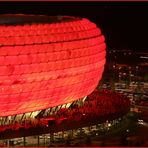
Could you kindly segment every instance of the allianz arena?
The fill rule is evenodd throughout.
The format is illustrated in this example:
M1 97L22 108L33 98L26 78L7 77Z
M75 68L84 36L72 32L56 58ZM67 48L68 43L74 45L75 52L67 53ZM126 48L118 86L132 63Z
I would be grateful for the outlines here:
M85 115L89 114L88 118L83 116L83 120L89 122L88 119L91 121L95 117L97 121L99 117L106 117L102 122L107 119L110 114L123 115L127 113L129 109L129 100L121 96L107 91L101 91L93 92L97 86L102 76L106 59L105 58L106 54L105 47L106 49L105 39L98 27L87 19L67 16L48 16L22 15L0 15L0 130L1 134L0 138L7 137L5 138L10 138L6 130L11 130L16 132L21 128L32 130L31 128L43 127L49 124L49 118L54 118L55 122L54 124L57 125L61 123L70 126L73 124L68 122L74 119L80 122L81 118L81 115ZM103 107L98 109L95 113L87 110L91 110L90 105L97 108L103 99L106 102ZM123 108L116 108L112 107L115 101L119 102ZM65 119L68 120L66 124L61 122L60 118L63 117L62 109L64 111ZM108 99L112 95L118 98L124 98L120 101L116 100ZM76 117L76 112L69 107L76 105L76 110L80 111ZM112 108L106 112L103 108L109 106ZM36 123L37 124L25 124L29 121ZM109 97L97 97L100 95L105 96ZM20 135L16 133L16 137ZM56 127L55 125L54 130L56 131ZM97 94L94 97L93 94ZM117 117L116 115L112 119Z

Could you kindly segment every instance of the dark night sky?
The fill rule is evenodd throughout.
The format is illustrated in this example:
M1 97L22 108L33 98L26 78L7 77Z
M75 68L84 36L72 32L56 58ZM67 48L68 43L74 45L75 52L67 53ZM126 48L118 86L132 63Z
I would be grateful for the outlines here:
M28 13L37 14L60 15L70 15L74 16L85 17L96 23L102 30L106 38L107 44L108 49L112 48L115 49L129 49L148 52L147 43L148 45L148 2L142 3L137 2L133 2L129 3L129 2L124 3L118 2L21 2L12 2L14 3L6 2L0 2L0 13Z

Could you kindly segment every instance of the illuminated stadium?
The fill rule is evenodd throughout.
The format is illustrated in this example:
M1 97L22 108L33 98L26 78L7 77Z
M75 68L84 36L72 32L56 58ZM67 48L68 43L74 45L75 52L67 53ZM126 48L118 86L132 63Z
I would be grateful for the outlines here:
M37 16L33 15L24 15L0 15L0 134L0 139L5 139L13 137L20 137L34 135L38 135L44 133L50 133L77 128L98 123L104 123L106 120L111 121L125 115L129 110L130 103L126 96L106 90L97 90L96 88L102 76L104 69L106 53L105 48L106 48L105 39L98 27L87 19L67 16L45 16L41 15Z

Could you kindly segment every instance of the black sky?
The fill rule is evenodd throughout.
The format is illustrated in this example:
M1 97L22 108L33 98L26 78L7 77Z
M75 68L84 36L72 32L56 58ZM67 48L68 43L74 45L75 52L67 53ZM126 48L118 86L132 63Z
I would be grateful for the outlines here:
M36 14L59 15L69 15L83 17L87 18L96 23L101 29L106 38L107 46L108 49L128 49L148 52L148 2L121 2L66 2L53 2L47 1L49 2L10 2L0 2L0 13L19 13Z

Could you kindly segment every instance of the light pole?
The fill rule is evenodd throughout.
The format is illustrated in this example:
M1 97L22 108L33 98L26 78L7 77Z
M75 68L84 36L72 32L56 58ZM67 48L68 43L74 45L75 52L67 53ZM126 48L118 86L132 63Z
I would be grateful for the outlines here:
M138 68L140 67L136 66L136 81L137 83L138 73Z
M129 82L130 80L129 86L131 83L131 78L132 74L131 76L131 71L129 71Z

